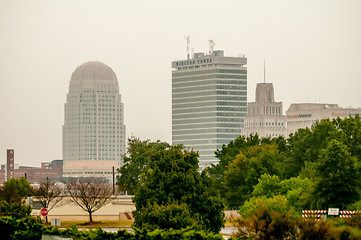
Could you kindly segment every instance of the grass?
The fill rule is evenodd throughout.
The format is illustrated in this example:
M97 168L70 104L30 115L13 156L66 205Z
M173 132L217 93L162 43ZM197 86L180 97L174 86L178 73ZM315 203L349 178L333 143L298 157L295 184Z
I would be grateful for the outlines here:
M115 221L95 221L92 223L87 222L83 221L61 221L61 228L68 228L72 226L72 225L76 225L79 228L94 228L98 227L105 228L127 228L131 226L131 224L135 221L131 220L119 220Z

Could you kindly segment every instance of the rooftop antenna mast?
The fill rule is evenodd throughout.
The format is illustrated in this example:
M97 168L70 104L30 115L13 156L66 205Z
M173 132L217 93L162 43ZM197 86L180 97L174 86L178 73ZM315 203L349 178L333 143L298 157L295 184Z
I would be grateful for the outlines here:
M191 59L190 58L190 35L188 35L184 37L187 41L187 60Z
M266 78L266 74L265 63L265 57L264 59L264 83L266 83L265 78Z
M213 40L209 40L209 55L212 55L214 50L215 42Z

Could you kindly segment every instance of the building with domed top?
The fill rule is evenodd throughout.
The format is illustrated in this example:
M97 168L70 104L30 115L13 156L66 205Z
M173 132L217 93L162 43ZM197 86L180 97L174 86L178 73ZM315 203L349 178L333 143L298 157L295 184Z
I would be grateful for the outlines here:
M124 108L119 91L119 87L116 75L112 69L103 63L95 61L91 61L83 64L76 68L71 77L67 99L65 106L65 114L63 129L63 158L64 164L63 177L81 177L85 176L106 177L112 177L112 168L117 168L121 165L123 156L125 151L125 139Z

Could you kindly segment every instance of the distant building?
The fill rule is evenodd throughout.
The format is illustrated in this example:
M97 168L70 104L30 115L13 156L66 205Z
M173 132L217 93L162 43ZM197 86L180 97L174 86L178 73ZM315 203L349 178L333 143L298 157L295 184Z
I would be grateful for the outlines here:
M46 162L41 163L41 168L23 166L19 166L15 164L14 157L14 149L10 149L6 152L12 156L7 158L7 162L5 165L1 165L0 174L0 184L1 184L13 177L14 178L19 179L22 177L26 178L31 184L40 183L43 179L50 178L58 178L62 176L63 166L63 160L54 160L50 162ZM12 166L11 169L11 174L10 174L8 166Z
M247 115L244 120L244 127L242 130L242 135L248 136L257 134L261 137L272 137L285 136L286 132L286 117L283 113L283 107L282 102L274 102L274 91L272 83L258 83L256 89L256 97L255 102L249 102L247 106Z
M329 104L307 103L299 103L297 104L293 103L286 112L287 120L287 133L288 135L295 132L299 129L308 127L309 128L315 123L323 119L333 119L337 117L344 118L351 116L355 116L357 114L361 114L361 108L344 108L340 107L336 104Z
M72 75L65 105L65 116L63 128L63 143L64 177L79 177L83 176L112 177L112 167L118 168L122 162L122 158L125 151L125 138L124 109L119 92L119 88L116 75L111 68L100 62L87 62L76 68Z
M189 148L199 152L200 168L218 161L214 153L217 149L221 149L223 144L227 144L239 136L243 125L243 119L246 114L247 98L247 57L225 57L222 50L214 51L212 50L208 56L203 53L195 53L193 58L172 62L172 144L182 144Z

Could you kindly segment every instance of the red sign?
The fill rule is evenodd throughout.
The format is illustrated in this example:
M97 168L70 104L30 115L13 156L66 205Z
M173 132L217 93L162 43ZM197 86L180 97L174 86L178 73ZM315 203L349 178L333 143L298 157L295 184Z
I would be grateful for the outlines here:
M40 214L43 216L47 216L48 214L48 210L45 208L43 208L40 210Z

